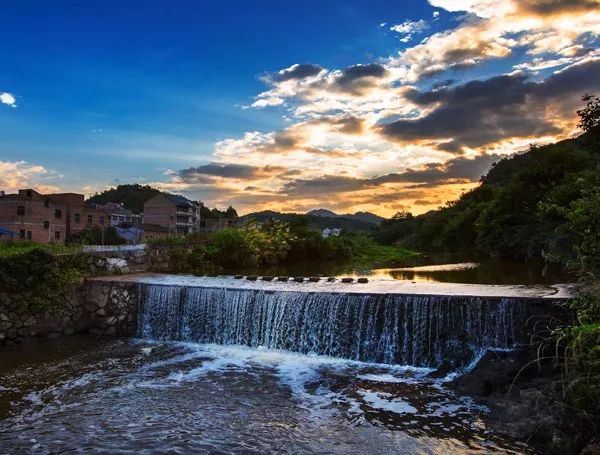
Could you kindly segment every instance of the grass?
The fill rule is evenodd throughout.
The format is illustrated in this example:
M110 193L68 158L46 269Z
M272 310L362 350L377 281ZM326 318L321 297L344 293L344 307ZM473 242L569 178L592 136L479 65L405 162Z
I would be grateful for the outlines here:
M375 242L371 237L365 236L358 236L354 239L355 249L357 256L352 262L358 266L375 268L376 267L384 267L411 256L417 255L417 252L389 245L382 245Z
M62 244L45 244L29 241L10 241L0 243L0 257L9 257L26 253L37 249L41 249L57 255L70 254L78 253L82 251L82 247L79 245L71 245L67 246Z

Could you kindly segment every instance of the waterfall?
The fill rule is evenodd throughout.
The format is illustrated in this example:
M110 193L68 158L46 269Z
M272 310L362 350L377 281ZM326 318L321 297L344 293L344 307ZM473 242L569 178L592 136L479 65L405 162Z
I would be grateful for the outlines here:
M486 348L512 348L517 344L527 342L526 327L528 300L520 298L497 298L450 296L299 292L148 285L142 285L138 321L138 336L158 340L172 340L282 349L306 354L310 353L370 362L435 367L447 360L458 366L465 366Z

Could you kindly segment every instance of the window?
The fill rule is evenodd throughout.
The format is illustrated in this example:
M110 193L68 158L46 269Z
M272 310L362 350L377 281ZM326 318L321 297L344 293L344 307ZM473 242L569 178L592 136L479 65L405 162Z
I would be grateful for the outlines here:
M32 231L27 231L27 238L28 240L32 240Z
M17 206L17 215L22 216L26 215L25 214L25 206Z
M30 198L32 197L32 192L31 190L27 190L26 192L26 196Z
M44 207L49 207L49 198L45 197L47 198L44 198Z
M55 218L60 219L58 218L62 218L62 210L58 209L56 209L55 212Z
M92 215L88 215L87 218L87 222L88 226L91 226L93 223L93 217Z
M79 213L75 213L74 215L74 219L75 223L80 223L80 215Z
M205 219L201 219L200 222L200 227L205 228L207 227L207 223Z
M19 236L21 239L25 239L25 230L20 230L19 232Z
M100 216L100 224L103 225L104 225L104 216Z
M45 230L48 230L50 226L50 222L47 220L46 219L43 223L43 226Z
M59 240L61 237L61 232L59 231L55 231L55 239Z

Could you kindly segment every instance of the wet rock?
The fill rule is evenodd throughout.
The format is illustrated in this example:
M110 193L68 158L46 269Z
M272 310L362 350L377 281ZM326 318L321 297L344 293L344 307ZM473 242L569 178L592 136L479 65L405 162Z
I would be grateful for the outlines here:
M436 370L427 374L426 377L433 378L443 378L447 376L451 373L456 370L456 366L452 364L452 363L448 361L444 361Z
M361 277L357 279L357 282L360 283L368 283L369 279L365 277Z
M285 282L289 281L289 276L280 276L276 279L278 280L276 281Z
M246 280L252 281L256 281L258 278L258 276L256 275L248 275L247 277L246 275Z
M311 282L319 282L320 280L320 278L318 277L313 277L315 276L309 278L310 283Z
M342 283L352 283L354 280L354 278L349 277L345 277L341 279Z
M264 281L271 281L275 278L272 276L263 276L261 279Z
M234 279L243 279L243 275L236 275L235 274Z
M292 279L296 282L299 282L300 283L304 282L304 277L295 277Z
M332 277L329 277L327 278L327 282L333 282L337 279L336 278L331 276Z

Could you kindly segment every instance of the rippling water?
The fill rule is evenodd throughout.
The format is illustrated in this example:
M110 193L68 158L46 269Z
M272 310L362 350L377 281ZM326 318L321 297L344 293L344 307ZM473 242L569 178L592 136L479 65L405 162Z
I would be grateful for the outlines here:
M0 353L0 453L66 453L90 451L108 453L397 453L405 454L490 453L520 453L528 450L522 443L504 439L485 430L485 411L467 399L456 396L441 383L423 377L431 370L355 362L331 358L240 347L132 340L100 340L89 337L70 337Z

